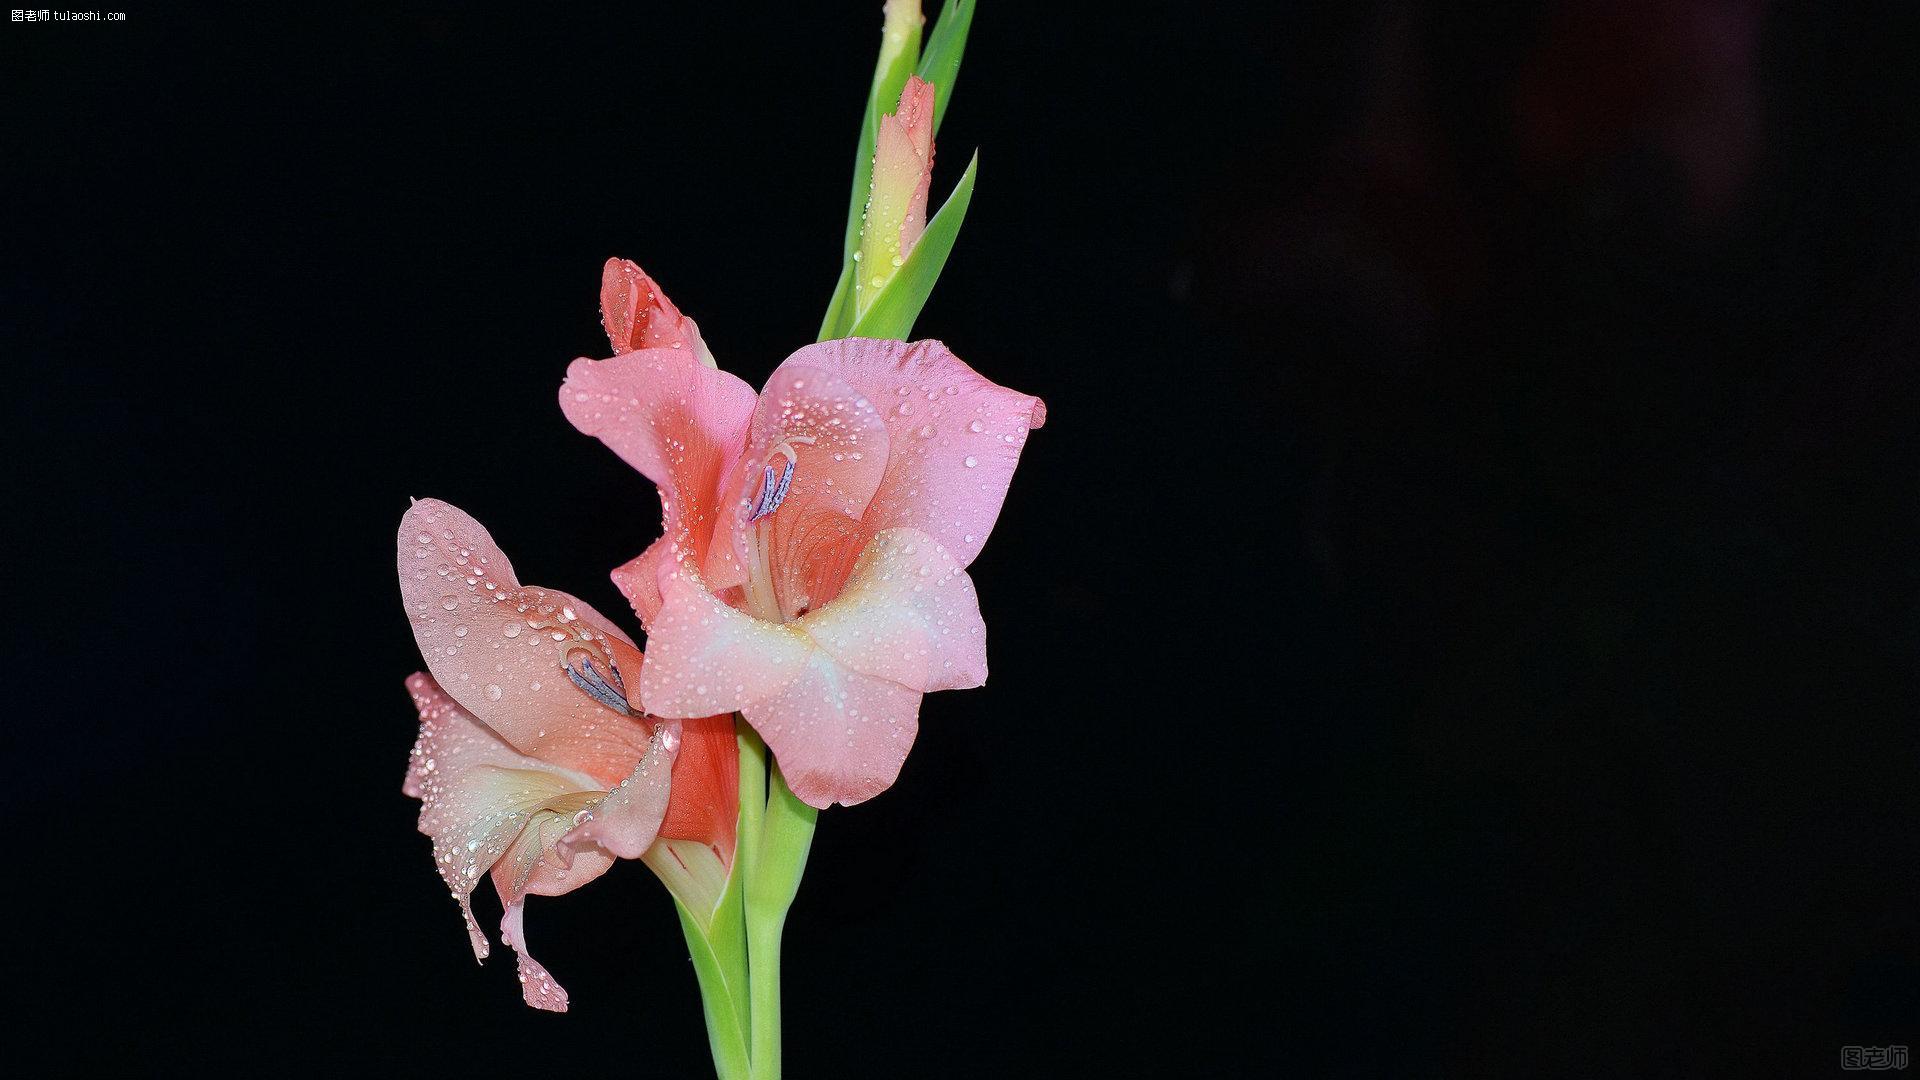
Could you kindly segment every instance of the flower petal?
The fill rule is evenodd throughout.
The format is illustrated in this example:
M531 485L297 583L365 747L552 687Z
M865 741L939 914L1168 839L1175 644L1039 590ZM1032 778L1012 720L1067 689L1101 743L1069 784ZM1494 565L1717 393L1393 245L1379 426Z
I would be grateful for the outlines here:
M707 584L716 590L745 580L743 568L757 564L749 548L762 543L783 617L792 618L800 609L824 603L836 594L868 533L858 520L885 474L888 431L872 400L829 373L788 361L770 378L755 414L747 446L728 485L732 500L725 523L732 543L716 543L704 567ZM785 493L770 511L764 494L769 476L782 477L790 461L793 469Z
M784 520L763 524L770 549L768 559L775 599L785 619L793 620L839 596L860 552L870 540L871 532L859 521L833 511L796 509Z
M558 840L562 850L570 852L593 845L616 857L639 859L655 841L668 806L671 770L680 745L680 722L668 719L656 726L648 752L629 777L620 781L597 805L587 809L585 818L576 818L574 827Z
M782 508L822 508L857 519L878 487L886 465L888 432L877 406L863 392L833 373L789 358L769 378L754 413L745 458L754 463L780 463L778 447L784 445L796 453L794 476Z
M878 533L860 555L845 587L834 601L799 622L799 627L844 667L922 692L980 686L986 679L985 631L974 586L946 548L930 536L915 529L895 528Z
M532 813L516 844L492 868L492 879L503 902L513 902L527 895L562 895L587 883L613 864L613 854L587 844L576 849L562 842L578 817L603 801L608 793L595 791L564 797Z
M903 526L921 529L945 544L963 569L976 558L998 515L1029 430L1045 423L1045 405L1037 398L1002 387L980 376L938 341L905 342L855 338L821 343L798 350L785 364L828 370L874 403L887 424L889 452L884 477L859 517L871 531Z
M526 1004L537 1009L565 1013L570 1001L565 990L531 955L525 939L524 924L524 899L506 903L501 926L502 939L516 952L518 961L518 975Z
M683 349L710 367L715 366L693 320L685 317L644 271L631 261L615 258L604 264L601 292L602 319L614 352L618 355L641 349L660 348Z
M683 351L650 349L599 361L580 359L571 364L559 398L564 412L577 429L599 439L657 486L662 500L665 536L682 556L703 559L713 531L717 492L739 458L757 401L751 387L736 377L704 366Z
M682 721L682 737L679 752L673 763L670 800L659 833L664 838L689 840L711 845L724 863L730 866L735 847L739 800L739 751L733 718L726 714Z
M724 858L710 845L694 840L672 838L662 835L642 858L645 863L704 929L710 929L713 917L725 892L732 864L731 852Z
M662 604L658 581L661 562L675 558L678 545L671 537L663 536L648 547L642 554L614 569L610 575L616 586L626 598L644 627L649 627Z
M836 802L851 806L878 795L894 782L917 733L917 712L922 694L890 680L871 677L841 666L822 649L809 655L804 672L773 697L747 705L741 712L772 748L790 789L806 804L823 809Z
M735 856L739 810L739 752L734 720L729 714L682 721L682 745L673 766L670 801L656 841L642 859L704 928L708 925L725 890Z
M661 584L663 603L649 636L649 655L639 674L639 698L645 711L654 716L686 719L728 713L775 693L798 676L813 645L803 633L782 625L759 620L725 605L684 568L665 567Z
M590 777L522 755L467 712L426 674L415 674L407 682L420 716L420 733L410 756L406 792L422 800L418 830L432 839L435 866L460 905L476 957L484 958L488 952L487 940L471 916L470 895L481 875L504 860L521 838L530 818L547 805L601 797ZM575 866L583 876L577 885L604 871L610 860L594 869L576 861Z
M434 499L417 500L403 518L398 540L399 579L406 610L427 666L445 692L519 751L591 775L603 790L629 774L645 751L649 734L643 725L597 701L568 675L568 662L578 668L591 659L604 678L629 678L641 659L629 640L588 605L566 593L518 584L509 562L484 529L463 511Z

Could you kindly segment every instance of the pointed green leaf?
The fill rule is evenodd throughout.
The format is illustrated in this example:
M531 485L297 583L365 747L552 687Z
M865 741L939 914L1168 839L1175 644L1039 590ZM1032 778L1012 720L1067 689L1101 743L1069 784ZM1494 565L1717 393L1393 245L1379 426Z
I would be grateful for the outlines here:
M917 70L918 77L935 86L935 115L934 128L936 135L952 95L952 88L959 69L974 10L974 0L947 0L922 53Z
M956 239L970 203L977 167L977 151L952 194L931 221L904 263L852 328L851 336L906 340L942 271Z
M749 1080L751 1073L748 1044L749 1025L742 1013L747 1001L748 987L729 978L728 963L722 960L694 915L676 899L675 904L699 985L714 1063L719 1080ZM746 976L744 950L736 962L741 965L736 977Z

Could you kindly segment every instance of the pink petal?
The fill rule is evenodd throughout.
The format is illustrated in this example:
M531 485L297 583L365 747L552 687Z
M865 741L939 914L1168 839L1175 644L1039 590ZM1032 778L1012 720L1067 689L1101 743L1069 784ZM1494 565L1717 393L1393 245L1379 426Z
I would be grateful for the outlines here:
M564 413L578 429L599 439L657 486L662 500L665 534L676 557L703 559L714 528L717 493L739 458L757 400L750 386L732 375L705 367L682 351L651 349L600 361L574 360L559 396Z
M691 840L712 846L721 860L730 866L735 848L739 800L739 752L734 720L730 714L681 721L682 738L679 752L673 763L669 806L659 830L662 837Z
M567 993L531 955L525 940L524 923L524 901L518 900L506 904L501 926L502 939L516 952L518 959L518 974L526 1004L537 1009L563 1013L567 1011L569 999Z
M672 538L663 536L648 547L641 555L614 569L610 575L616 586L626 598L644 627L650 627L661 605L661 598L658 580L662 560L673 560L678 546Z
M522 839L523 827L538 810L553 801L588 791L598 798L592 778L522 755L464 710L428 676L416 673L407 682L420 716L420 734L410 756L407 791L422 800L418 829L433 840L434 865L460 905L476 957L485 958L489 948L472 916L469 898L481 875L501 862ZM576 859L577 885L604 871L610 859L595 867Z
M790 788L806 804L823 809L836 802L851 806L878 795L894 782L917 733L917 712L922 694L887 679L874 678L842 667L823 650L816 650L808 657L804 672L773 697L747 705L741 712L771 747Z
M541 808L528 816L526 826L512 848L492 867L492 879L503 902L515 901L527 895L563 895L598 877L615 860L612 854L589 844L576 848L564 844L563 838L574 826L574 821L606 798L605 792L585 792L555 800L553 806Z
M875 169L891 166L896 157L903 175L913 169L913 183L899 238L899 253L904 260L924 231L934 157L933 132L935 88L914 75L904 85L896 113L884 119L877 134Z
M670 777L680 742L680 722L667 719L656 727L649 750L631 775L614 788L558 841L563 850L570 852L593 845L618 858L639 859L655 841L668 807Z
M704 928L708 926L726 887L735 855L739 809L739 752L734 719L729 714L682 721L683 740L672 770L671 797L655 843L644 853L643 860Z
M630 260L608 259L603 268L601 303L603 322L615 355L642 349L667 348L683 350L697 359L705 358L706 366L714 366L694 322L683 316L649 276Z
M871 532L859 521L832 511L795 509L786 519L764 523L770 547L769 563L774 594L784 619L792 620L827 603L840 594L860 552L870 540Z
M878 533L862 553L844 589L834 601L798 623L820 647L847 668L922 692L980 686L986 679L985 632L973 583L945 548L925 532L898 527Z
M757 562L748 549L751 543L764 543L783 617L791 618L803 608L820 606L836 594L867 536L859 517L879 485L886 467L888 435L873 401L841 379L790 360L771 377L755 411L747 446L729 484L733 499L725 526L731 538L729 566L718 565L723 546L717 542L705 568L708 585L716 590L745 578L735 567L751 567ZM791 453L794 466L787 494L771 514L749 525L767 483L768 468L776 478L783 474Z
M869 339L844 339L804 347L787 360L775 379L789 366L826 369L877 406L887 426L889 451L884 476L859 517L871 531L903 526L922 530L944 543L962 569L975 560L996 520L1029 431L1045 422L1045 406L1039 399L997 385L980 376L938 341L904 342Z
M477 522L460 510L437 500L418 500L403 517L398 540L398 570L405 607L427 666L445 692L519 751L592 776L603 790L629 774L645 751L649 732L642 724L599 703L570 679L565 664L583 665L590 658L604 677L631 676L641 658L628 639L585 603L565 593L518 584L509 561Z
M683 568L663 568L661 587L663 602L648 639L650 652L639 676L639 697L645 711L651 715L686 719L728 713L775 693L799 675L813 643L794 628L755 619L722 603Z

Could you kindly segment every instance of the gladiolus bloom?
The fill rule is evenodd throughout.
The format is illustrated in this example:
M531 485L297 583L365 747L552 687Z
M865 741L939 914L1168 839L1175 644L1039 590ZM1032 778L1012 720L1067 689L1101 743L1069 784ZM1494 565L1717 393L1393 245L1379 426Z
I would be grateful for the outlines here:
M488 871L505 907L501 936L516 951L527 1004L564 1012L567 994L528 953L523 926L525 896L566 894L605 872L616 858L643 858L703 921L712 916L733 859L738 800L737 750L728 717L657 719L636 709L626 689L646 665L641 651L590 606L566 593L518 584L509 562L479 523L447 503L421 499L403 517L398 540L398 570L405 608L429 671L407 681L422 722L403 790L422 801L419 829L433 839L435 863L461 908L477 958L488 955L488 941L471 916L470 893Z
M982 378L939 342L846 339L807 346L784 361L759 395L731 374L704 367L680 349L643 348L605 360L576 359L559 396L574 426L600 439L658 486L663 508L664 536L613 576L648 630L648 659L638 678L638 700L652 716L688 718L738 710L773 749L792 792L812 807L859 803L892 785L916 735L919 700L925 692L979 686L986 677L984 627L966 570L995 522L1029 431L1045 421L1043 402Z

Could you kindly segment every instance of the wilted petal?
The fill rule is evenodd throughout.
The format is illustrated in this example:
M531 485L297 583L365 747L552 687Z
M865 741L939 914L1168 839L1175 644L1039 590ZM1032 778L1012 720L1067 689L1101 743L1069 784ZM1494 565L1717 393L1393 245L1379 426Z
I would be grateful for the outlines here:
M591 661L604 677L615 680L629 676L641 658L629 640L588 605L566 593L518 584L510 564L483 528L462 511L436 499L416 501L403 518L398 539L398 570L404 604L423 658L442 689L519 751L590 775L604 789L628 774L647 747L647 728L582 691L566 671Z
M650 652L639 676L639 698L646 712L659 717L685 718L706 717L730 712L775 693L798 676L813 645L806 636L793 628L758 620L724 604L684 570L664 570L661 585L663 603L648 638Z
M1029 431L1042 425L1047 411L1040 399L1002 387L980 376L938 341L905 342L871 339L846 339L810 345L796 352L785 364L826 370L876 404L887 426L888 454L884 476L859 517L873 531L902 526L924 530L945 545L963 569L976 558L997 518Z
M659 348L682 350L712 367L713 361L693 321L683 316L649 276L630 260L609 259L603 268L601 303L603 322L615 355L642 349Z
M747 706L741 711L774 752L790 789L806 804L823 809L835 802L853 805L878 795L893 783L917 733L917 712L922 694L887 679L874 678L846 668L818 648L808 656L804 672L774 696Z
M923 692L980 686L986 678L985 630L973 584L948 551L932 537L915 529L897 528L878 533L862 553L838 598L798 624L817 644L843 666Z

